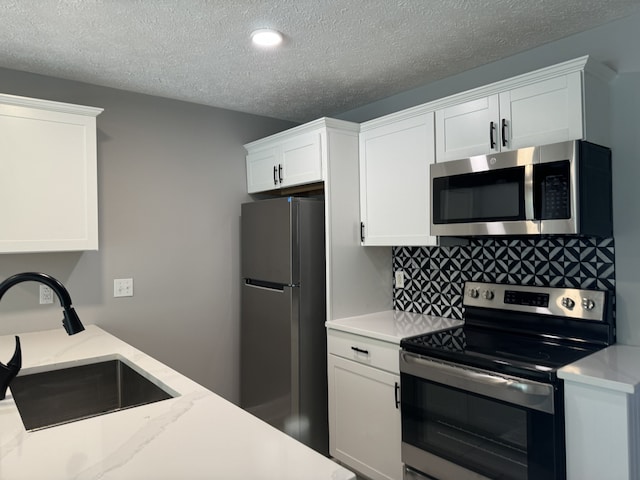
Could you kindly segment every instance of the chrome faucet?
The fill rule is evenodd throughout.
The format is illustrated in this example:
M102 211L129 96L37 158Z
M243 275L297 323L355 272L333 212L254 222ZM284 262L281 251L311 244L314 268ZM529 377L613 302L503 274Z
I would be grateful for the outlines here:
M62 321L64 328L69 335L73 335L85 329L73 307L69 293L62 283L53 277L44 273L27 272L14 275L0 283L0 301L6 291L15 285L27 281L35 281L43 284L49 287L57 296L63 309L64 317ZM6 365L0 363L0 400L4 399L6 394L6 390L12 380L18 373L21 367L21 353L20 338L16 336L16 347L13 356Z

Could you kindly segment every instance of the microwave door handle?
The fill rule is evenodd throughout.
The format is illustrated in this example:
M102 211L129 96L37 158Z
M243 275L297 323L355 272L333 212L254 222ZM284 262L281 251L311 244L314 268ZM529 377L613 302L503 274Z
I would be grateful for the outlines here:
M533 221L534 219L534 177L533 173L534 169L534 164L529 164L524 166L524 199L525 215L525 219Z

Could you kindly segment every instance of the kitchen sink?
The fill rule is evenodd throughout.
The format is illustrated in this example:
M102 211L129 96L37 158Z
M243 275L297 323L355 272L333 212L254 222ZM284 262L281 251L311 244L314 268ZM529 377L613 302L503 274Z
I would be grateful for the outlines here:
M116 358L97 362L17 376L11 383L10 389L26 430L37 430L160 401L177 396L159 386L160 382L150 380L120 359Z

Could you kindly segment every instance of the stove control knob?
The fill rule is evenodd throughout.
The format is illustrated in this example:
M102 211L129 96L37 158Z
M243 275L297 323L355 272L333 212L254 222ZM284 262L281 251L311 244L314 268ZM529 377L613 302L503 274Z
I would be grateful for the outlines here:
M483 293L483 298L486 300L493 300L494 296L495 296L493 291L491 290L484 290Z
M479 289L475 288L470 288L468 292L468 294L470 297L475 299L479 297Z
M595 304L594 300L587 298L583 298L582 301L582 306L584 309L589 311L594 309L595 305Z
M572 311L575 306L575 301L572 299L568 297L563 297L562 300L562 306Z

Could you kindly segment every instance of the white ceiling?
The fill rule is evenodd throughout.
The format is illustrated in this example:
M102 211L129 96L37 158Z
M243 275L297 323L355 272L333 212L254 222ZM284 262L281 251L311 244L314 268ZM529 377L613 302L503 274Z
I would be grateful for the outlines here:
M617 19L639 11L640 0L70 0L0 0L0 67L24 71L300 122L343 112L371 102ZM266 27L276 28L285 34L285 44L277 51L258 50L250 44L250 31Z

